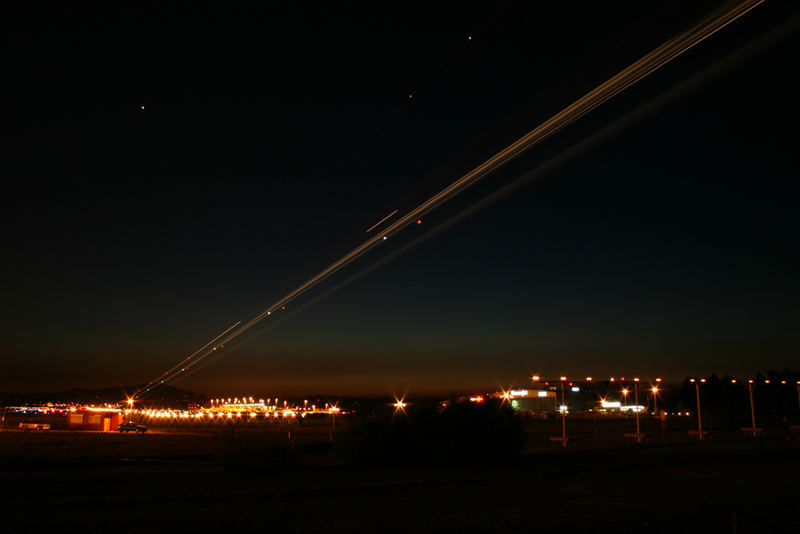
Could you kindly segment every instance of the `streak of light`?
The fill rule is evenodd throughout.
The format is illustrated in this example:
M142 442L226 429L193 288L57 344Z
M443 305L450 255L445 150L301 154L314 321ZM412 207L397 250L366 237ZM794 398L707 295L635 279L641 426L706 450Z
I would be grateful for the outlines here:
M368 233L380 225L385 221L397 213L398 210L395 210L382 219L377 223L368 229L365 233Z
M369 239L289 293L222 340L222 345L238 337L276 310L285 309L285 305L360 257L383 242L385 237L393 235L417 221L430 212L531 148L582 117L637 82L646 77L728 25L766 0L746 0L735 4L729 4L705 18L685 32L669 40L592 90L439 192L393 223L381 233ZM208 350L196 358L198 362L215 351ZM160 381L164 384L180 373L174 373Z
M238 321L229 327L184 359L179 362L163 374L149 382L147 387L143 390L138 390L132 399L136 399L140 393L146 393L152 388L151 384L152 384L164 376L168 376L180 367L188 360L195 357L205 349L211 345L223 336L239 325L242 321Z

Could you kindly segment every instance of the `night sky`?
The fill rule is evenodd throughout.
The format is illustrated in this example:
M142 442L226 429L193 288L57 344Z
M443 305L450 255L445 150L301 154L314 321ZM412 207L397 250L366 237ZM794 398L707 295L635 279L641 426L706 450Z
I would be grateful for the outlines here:
M431 6L429 2L309 2L134 4L118 7L30 6L7 12L2 290L3 302L0 391L26 392L137 384L152 379L236 321L246 321L368 238L365 230L393 210L408 211L568 104L717 7L721 2L558 2L504 1ZM797 6L790 2L767 2L658 72L490 177L287 307L284 320L262 322L251 338L174 385L210 394L385 394L404 391L444 393L523 384L532 371L545 375L643 376L673 379L714 372L739 375L800 365L797 134L797 28ZM441 231L434 230L491 193L626 116L632 120L551 171ZM429 232L421 243L340 288L329 290Z

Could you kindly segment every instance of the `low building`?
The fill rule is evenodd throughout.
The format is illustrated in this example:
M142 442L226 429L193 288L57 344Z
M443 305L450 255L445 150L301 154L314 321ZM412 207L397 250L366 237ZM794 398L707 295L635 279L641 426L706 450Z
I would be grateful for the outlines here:
M68 429L73 430L114 431L118 430L119 425L123 420L123 414L119 409L109 408L80 407L78 408L71 408L68 415Z
M509 401L513 409L523 412L542 413L556 413L558 410L557 396L555 391L540 389L513 389L509 391L498 394Z

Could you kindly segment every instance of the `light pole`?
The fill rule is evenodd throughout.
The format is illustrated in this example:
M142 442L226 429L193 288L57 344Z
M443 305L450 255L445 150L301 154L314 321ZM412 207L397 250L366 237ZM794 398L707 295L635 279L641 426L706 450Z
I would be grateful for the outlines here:
M754 386L754 380L749 379L747 384L748 390L751 413L751 428L741 428L745 433L750 435L756 437L761 433L761 429L756 427L755 419L753 390ZM736 383L736 380L732 380L732 383Z
M753 390L753 380L749 380L748 383L749 396L751 411L751 427L755 433L756 424L755 423L754 407Z
M634 407L636 423L637 442L640 437L640 424L639 420L638 397L638 388L639 378L634 378L634 394L635 398L634 403L635 401Z
M798 400L799 405L800 403L800 381L797 381L797 386Z
M665 421L660 415L657 408L657 398L659 390L658 386L654 386L650 389L653 395L654 411L654 416L659 420L661 432L662 441L666 440L665 439ZM660 382L661 378L657 378L657 382Z
M694 383L696 390L697 413L698 425L697 436L699 440L704 440L704 433L702 429L702 425L701 408L699 392L699 383L705 383L705 377L698 380L692 378L689 382Z
M651 388L651 391L653 395L654 410L654 414L656 417L658 416L657 401L658 388L659 387L655 386Z
M330 410L331 418L331 429L330 440L332 443L334 439L335 429L335 417L336 413L338 410L338 406L331 406Z
M562 417L562 443L565 448L567 444L566 433L565 421L566 415L565 392L565 385L566 377L560 377L561 381L561 404L560 409Z

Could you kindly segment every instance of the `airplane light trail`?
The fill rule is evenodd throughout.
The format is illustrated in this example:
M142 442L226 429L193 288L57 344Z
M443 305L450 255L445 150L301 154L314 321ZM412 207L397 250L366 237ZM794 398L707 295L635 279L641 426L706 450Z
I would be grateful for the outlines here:
M729 3L703 19L690 29L669 40L581 97L523 136L434 195L390 225L382 232L369 239L286 295L222 340L221 346L238 337L273 312L283 310L288 303L385 241L388 237L417 222L428 213L531 148L587 114L629 87L651 74L764 2L766 0L747 0L737 3ZM160 377L157 385L164 384L180 375L183 369L177 370L185 360L183 360ZM216 351L216 346L197 357L195 363ZM201 351L230 330L230 328L194 354Z
M179 362L167 371L158 377L148 382L148 386L143 390L137 391L133 398L137 398L140 392L146 393L154 386L150 386L156 382L159 384L164 382L163 377L168 376L182 366L186 365L185 369L190 365L200 360L206 356L205 354L193 362L191 362L187 365L187 361L196 356L202 351L211 345L242 322L238 321L232 325L183 360ZM212 350L216 350L215 346Z
M369 233L369 232L377 227L385 221L394 215L398 212L398 210L394 210L394 211L382 219L377 223L368 229L365 233Z

